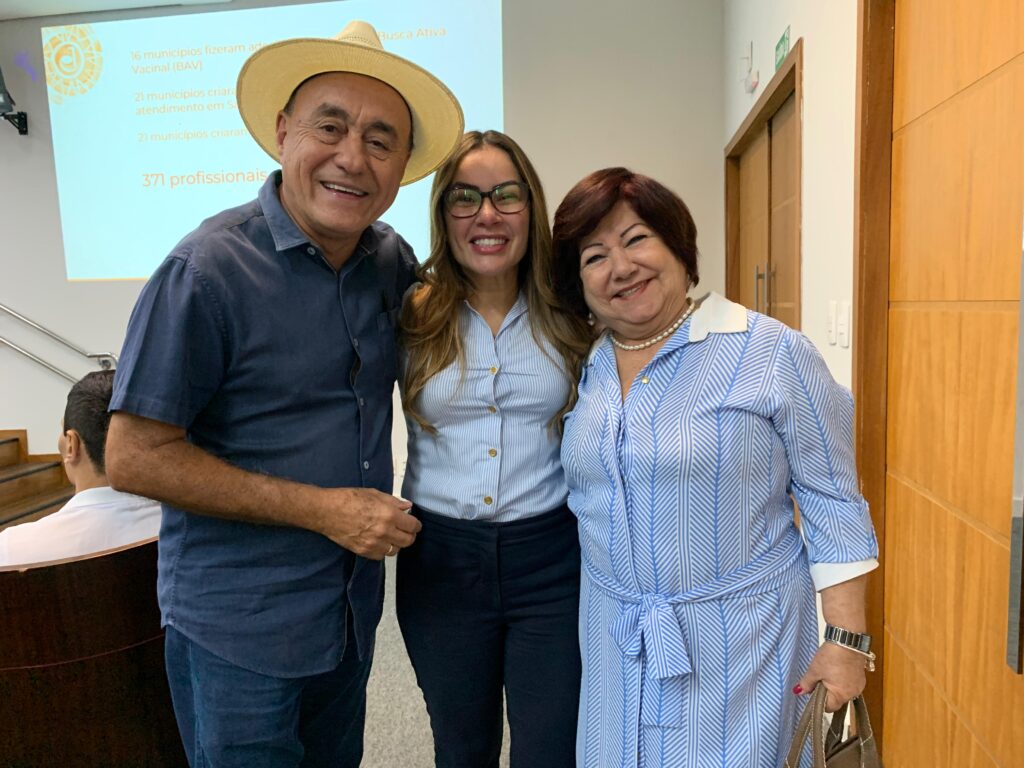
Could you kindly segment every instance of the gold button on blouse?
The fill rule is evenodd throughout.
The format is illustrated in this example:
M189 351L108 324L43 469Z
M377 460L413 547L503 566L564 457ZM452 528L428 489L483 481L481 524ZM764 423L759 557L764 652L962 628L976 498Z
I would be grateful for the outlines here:
M497 450L492 448L488 450L488 455L491 457L495 457L497 454Z
M641 383L645 384L649 383L649 378L646 376L645 376L641 378Z
M496 413L496 407L492 406L488 406L488 409L489 413L493 414Z
M489 370L492 375L497 373L497 367L492 366Z
M486 496L483 498L483 502L487 505L491 505L493 502L493 498L490 496Z

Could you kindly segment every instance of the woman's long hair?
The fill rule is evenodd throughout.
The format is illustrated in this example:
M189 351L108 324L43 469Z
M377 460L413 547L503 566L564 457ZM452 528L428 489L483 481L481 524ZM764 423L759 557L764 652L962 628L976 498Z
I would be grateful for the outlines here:
M466 359L459 328L460 306L473 294L472 282L452 254L447 235L443 196L452 184L461 162L469 153L487 146L496 147L506 153L529 189L530 226L526 252L518 267L518 284L526 299L532 332L540 347L540 337L547 339L561 357L561 366L569 383L570 395L550 424L560 432L563 415L574 406L577 394L576 385L593 336L583 320L563 308L551 285L551 234L544 194L538 175L523 151L511 138L497 131L472 131L465 134L454 154L436 173L431 191L431 253L420 269L421 286L404 304L401 315L401 334L407 358L403 382L403 404L406 414L426 430L436 434L436 429L424 419L417 409L417 399L429 380L457 360L464 375Z

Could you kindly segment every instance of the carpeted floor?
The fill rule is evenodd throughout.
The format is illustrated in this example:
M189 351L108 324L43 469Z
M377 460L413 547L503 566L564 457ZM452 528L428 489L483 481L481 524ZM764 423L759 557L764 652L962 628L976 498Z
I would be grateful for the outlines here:
M378 629L374 663L368 687L368 703L363 768L433 768L433 745L425 705L402 641L394 609L394 558L387 558L387 587L383 616ZM507 723L500 766L508 767L508 734Z

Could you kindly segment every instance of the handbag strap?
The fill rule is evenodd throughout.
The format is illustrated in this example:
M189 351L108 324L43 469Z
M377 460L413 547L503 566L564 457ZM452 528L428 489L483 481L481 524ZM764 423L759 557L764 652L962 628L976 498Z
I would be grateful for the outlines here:
M809 734L812 738L812 746L814 761L813 768L825 768L823 735L821 725L824 715L825 700L827 692L823 684L818 683L812 693L810 699L805 706L796 728L788 755L784 764L783 768L799 768L801 752Z
M861 753L861 764L867 768L881 765L877 750L877 746L868 714L867 707L862 694L853 700L854 713L856 718L857 734L860 743Z
M846 715L851 704L856 718L856 734L861 754L861 765L867 768L881 765L866 704L862 695L842 705L834 714L826 736L821 764L815 761L814 768L826 768L825 762L826 756L831 754L834 748L844 741ZM806 739L806 735L802 735L798 751ZM815 746L815 760L818 760L818 750ZM815 691L825 688L820 683ZM793 762L794 768L799 762ZM818 723L823 714L818 716ZM811 707L809 703L805 711ZM797 751L797 761L800 755ZM822 705L824 706L824 695ZM793 754L791 749L791 759Z
M833 715L826 737L825 748L826 754L830 753L837 745L843 742L845 734L845 723L849 706L849 702L845 702ZM857 719L858 733L860 733L861 723L860 715L856 714ZM858 711L855 704L854 709L855 713Z

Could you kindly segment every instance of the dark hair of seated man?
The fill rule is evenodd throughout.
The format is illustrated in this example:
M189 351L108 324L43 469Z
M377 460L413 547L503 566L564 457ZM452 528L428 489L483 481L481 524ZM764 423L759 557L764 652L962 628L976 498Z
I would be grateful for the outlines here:
M62 427L61 448L69 478L79 491L80 480L74 476L82 472L103 476L105 472L105 446L111 414L107 411L112 395L114 371L96 371L88 374L72 386L67 398ZM83 457L92 467L81 466Z

